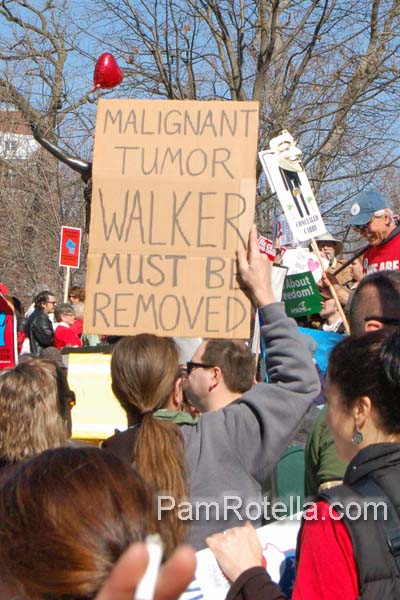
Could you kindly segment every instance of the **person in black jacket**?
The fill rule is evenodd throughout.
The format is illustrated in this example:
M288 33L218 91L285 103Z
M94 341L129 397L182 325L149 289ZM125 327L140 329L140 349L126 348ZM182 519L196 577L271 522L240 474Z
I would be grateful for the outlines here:
M25 334L29 338L31 353L38 356L42 353L43 349L53 345L54 333L52 323L48 315L54 313L56 302L53 292L45 290L38 294L34 299L34 311L30 316L26 325Z
M337 598L344 600L373 600L377 598L396 600L400 597L400 551L399 546L400 514L400 405L398 400L400 392L400 330L385 329L375 330L358 337L348 336L331 351L327 381L328 412L327 422L331 430L339 457L349 462L342 484L321 492L314 503L305 511L297 545L298 561L296 578L292 596L293 600L307 600ZM268 600L280 598L278 589L261 569L260 546L254 529L247 526L210 536L207 540L226 576L234 582L226 600ZM251 590L261 590L260 595Z

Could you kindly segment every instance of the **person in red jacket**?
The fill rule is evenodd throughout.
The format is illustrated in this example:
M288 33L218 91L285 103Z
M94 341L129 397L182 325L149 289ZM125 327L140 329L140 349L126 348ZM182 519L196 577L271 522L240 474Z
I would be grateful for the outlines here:
M55 319L54 346L60 350L66 346L78 347L82 347L82 341L75 332L73 328L73 325L76 319L73 307L71 305L62 303L56 307L54 313Z
M400 270L400 229L395 223L392 212L388 205L388 201L383 198L379 193L372 191L367 191L357 196L350 210L351 215L348 223L369 243L369 247L364 250L363 257L363 269L365 274L383 270Z

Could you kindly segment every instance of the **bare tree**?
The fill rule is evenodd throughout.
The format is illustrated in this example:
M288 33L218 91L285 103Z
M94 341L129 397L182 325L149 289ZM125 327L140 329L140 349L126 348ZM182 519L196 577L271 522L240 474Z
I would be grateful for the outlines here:
M74 152L78 146L85 149L85 118L93 126L85 112L89 98L89 81L74 77L74 49L78 39L72 29L67 5L46 0L1 0L0 5L0 22L2 26L2 36L0 40L0 56L2 63L0 74L0 98L2 113L17 114L27 128L28 123L37 123L51 140L60 142ZM38 150L27 157L2 155L0 166L1 189L0 194L0 226L2 242L1 277L26 300L40 287L51 287L59 297L62 289L62 272L58 266L59 233L61 224L83 226L84 214L81 182L37 145ZM9 121L12 130L12 117Z
M388 187L388 179L398 179L399 160L399 122L397 101L399 89L399 42L400 0L88 0L84 3L55 0L0 0L2 35L0 39L0 101L18 109L26 122L37 122L46 136L73 155L90 158L97 95L89 94L94 61L101 52L112 51L125 71L124 83L112 92L114 96L147 98L254 100L260 105L259 149L267 148L269 139L284 127L290 130L303 150L306 168L328 226L340 235L345 233L346 219L343 215L351 198L368 185L387 190L395 203L399 204L398 187ZM56 262L39 267L36 259L46 253L57 258L59 224L83 226L83 202L79 178L41 150L29 163L1 160L0 249L7 249L7 265L25 265L26 287L38 285L49 275L51 281L62 281ZM279 209L259 167L258 174L257 218L265 234L270 233L272 215ZM23 244L33 247L27 254Z
M304 152L306 167L326 220L336 225L340 207L365 186L370 184L379 173L399 164L397 99L399 88L399 70L398 66L400 10L400 0L118 0L96 0L99 21L106 27L113 50L125 65L125 81L120 94L183 99L208 99L257 100L260 105L260 148L267 147L269 139L284 127L297 137ZM268 230L270 217L275 205L264 178L258 170L258 218Z

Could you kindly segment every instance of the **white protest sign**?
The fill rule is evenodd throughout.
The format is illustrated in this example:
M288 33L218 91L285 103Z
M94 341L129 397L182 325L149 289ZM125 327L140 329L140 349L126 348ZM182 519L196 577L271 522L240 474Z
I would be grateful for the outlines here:
M273 523L257 529L257 533L261 543L269 574L274 582L279 583L285 575L285 567L290 568L289 564L293 565L298 533L300 526L301 512L290 517ZM196 553L197 564L195 578L186 591L179 600L194 600L200 598L207 600L225 600L230 584L220 568L211 550L205 549Z
M281 247L294 247L298 246L297 241L294 237L284 213L278 215L273 218L273 236L275 243L279 240Z
M286 275L288 270L285 266L281 265L277 265L273 264L271 270L271 285L274 296L277 302L280 302L282 299L283 289ZM260 351L260 326L259 313L258 309L255 318L255 323L252 341L251 346L252 353L257 355Z
M282 259L282 265L288 268L287 274L292 275L305 272L311 272L315 281L318 283L323 275L322 267L316 255L305 248L299 248L292 249L287 249ZM328 261L322 259L324 268L328 267Z
M259 157L271 188L277 195L294 237L301 242L309 240L327 232L312 190L301 161L301 152L295 145L294 140L288 131L284 130L280 135L270 141L270 150L259 152Z

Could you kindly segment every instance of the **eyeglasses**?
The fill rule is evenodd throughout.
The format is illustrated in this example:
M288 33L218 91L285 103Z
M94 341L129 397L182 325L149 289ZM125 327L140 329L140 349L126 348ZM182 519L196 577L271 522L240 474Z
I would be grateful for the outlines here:
M201 363L190 361L189 360L186 364L186 369L188 377L191 373L193 369L198 368L202 368L209 369L207 368L212 368L216 365L213 365Z
M368 222L367 224L363 225L355 225L351 228L355 231L361 234L365 234L369 226L373 221L376 217L377 218L384 216L385 215L379 215L375 214Z
M377 316L369 316L364 318L364 321L367 322L374 320L375 320L383 324L391 325L400 326L400 318L393 317Z

